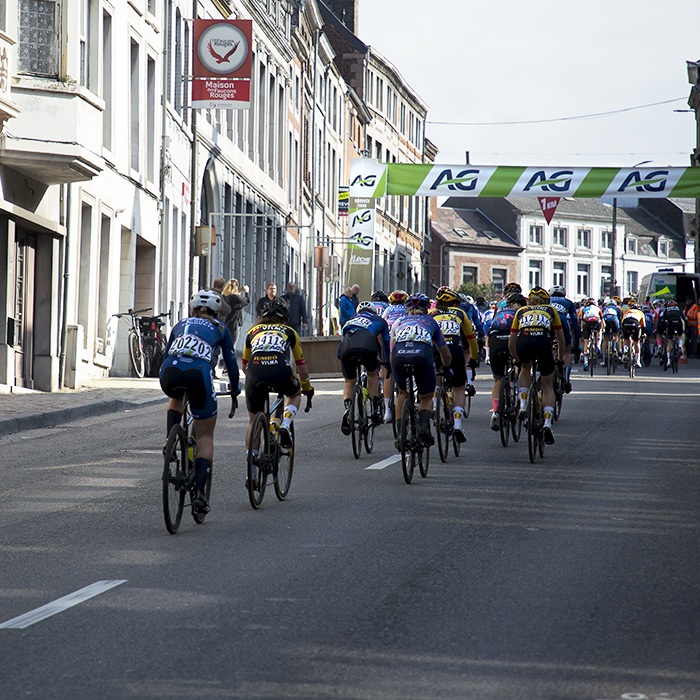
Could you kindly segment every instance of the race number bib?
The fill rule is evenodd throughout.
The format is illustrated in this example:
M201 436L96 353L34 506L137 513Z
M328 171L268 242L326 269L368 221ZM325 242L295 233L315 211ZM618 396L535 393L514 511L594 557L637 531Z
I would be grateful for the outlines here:
M439 318L435 320L437 320L441 330L444 336L455 336L459 335L460 331L460 323L454 319L444 318Z
M205 360L211 362L213 350L211 345L195 335L185 334L175 339L172 344L170 350L170 354L196 358Z
M287 349L287 344L285 336L276 332L265 332L256 334L251 343L251 353L266 352L286 353Z
M429 344L431 344L432 340L431 335L428 329L421 325L416 324L414 325L405 325L395 330L394 338L394 342L419 342Z

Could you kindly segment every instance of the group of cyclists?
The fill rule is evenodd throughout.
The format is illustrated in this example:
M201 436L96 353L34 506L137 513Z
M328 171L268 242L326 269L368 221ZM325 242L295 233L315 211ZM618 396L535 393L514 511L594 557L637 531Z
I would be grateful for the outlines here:
M590 298L577 305L567 298L564 287L556 285L548 291L536 285L525 297L519 283L508 283L500 296L482 315L473 299L445 286L438 289L434 301L421 293L374 291L370 301L360 302L354 315L344 324L337 353L344 377L342 434L351 433L350 413L353 387L361 366L367 373L367 391L372 399L372 421L377 425L392 420L392 382L399 389L394 410L398 422L407 393L407 367L411 365L419 403L418 437L426 447L434 444L431 426L439 369L448 374L453 391L454 440L463 444L467 439L463 426L466 397L475 393L472 378L480 363L480 350L488 360L493 375L491 429L499 430L498 401L500 384L511 356L519 366L520 420L524 420L532 378L531 367L535 359L541 381L544 416L544 442L554 444L552 428L555 361L563 367L563 389L569 394L575 352L580 350L584 365L596 361L596 352L607 350L607 344L632 343L639 367L642 339L657 337L653 353L661 355L661 338L667 339L666 348L686 330L683 315L675 301L641 307L635 300L613 297L600 302ZM197 440L193 508L204 514L210 510L204 487L212 467L217 407L213 360L221 354L228 373L231 397L236 405L240 390L238 365L230 332L218 318L221 308L221 296L213 290L200 290L190 300L190 316L178 322L170 334L160 374L161 388L169 398L166 417L167 433L182 419L184 392L188 394ZM249 449L250 426L257 412L263 409L271 388L285 396L284 411L278 433L281 446L291 448L293 439L290 427L304 395L311 397L313 392L298 333L288 325L289 312L285 301L273 299L264 304L258 320L246 335L242 360L245 377L245 396L249 419L246 445ZM593 347L590 338L598 336L601 346Z

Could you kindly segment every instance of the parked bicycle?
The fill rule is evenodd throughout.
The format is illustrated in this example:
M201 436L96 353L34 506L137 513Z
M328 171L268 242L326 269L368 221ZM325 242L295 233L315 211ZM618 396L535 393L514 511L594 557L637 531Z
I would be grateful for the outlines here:
M196 493L195 477L196 439L194 432L194 420L192 415L186 390L182 387L184 391L182 420L179 424L172 427L164 449L164 468L162 478L162 495L165 524L169 533L175 534L179 528L185 506L191 508L193 518L197 524L202 524L207 514L192 506ZM212 465L204 490L207 500L210 501L213 470ZM231 409L228 417L233 418L236 408L236 400L232 397ZM217 396L230 395L229 391L217 392ZM185 502L189 496L189 502Z
M284 407L285 395L279 394L271 406L268 393L276 389L271 385L267 385L268 395L265 402L265 409L255 415L250 429L247 462L247 471L246 486L252 508L257 510L262 504L269 477L272 476L276 497L281 501L285 500L290 488L293 473L296 444L294 436L294 424L289 425L292 438L291 447L283 447L279 439L279 428L281 424ZM307 396L305 412L309 411L312 406L311 397Z
M401 428L398 440L401 454L403 475L407 484L411 483L416 463L423 478L428 474L430 447L424 444L419 435L419 412L414 372L416 368L411 364L405 364L404 369L406 380L407 395L403 403L401 421Z
M363 442L368 455L373 451L375 424L372 417L373 411L373 402L368 392L367 383L367 373L365 367L361 366L358 369L356 383L354 387L351 401L349 417L351 429L351 435L353 454L356 459L360 458Z
M509 354L506 364L505 372L500 385L498 405L499 427L501 441L504 448L508 445L511 434L514 441L518 443L521 433L522 423L519 419L518 372L513 359Z
M455 457L459 456L460 450L460 444L455 438L454 418L453 409L454 397L451 382L451 372L446 372L444 368L438 371L439 382L436 391L436 404L434 414L434 421L440 458L442 462L446 462L448 457L451 443Z
M151 307L138 310L130 309L124 312L113 315L118 318L129 317L129 328L127 340L129 354L134 371L139 378L143 378L147 374L151 376L157 376L164 358L166 343L164 338L160 332L165 324L161 319L169 316L170 312L148 317L140 315L152 310Z

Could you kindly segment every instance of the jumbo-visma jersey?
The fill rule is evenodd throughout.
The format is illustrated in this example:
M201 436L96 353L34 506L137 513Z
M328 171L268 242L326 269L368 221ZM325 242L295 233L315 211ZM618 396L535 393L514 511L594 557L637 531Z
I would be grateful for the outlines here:
M456 307L451 307L447 309L434 308L428 313L439 325L447 344L465 346L464 341L468 341L471 354L474 358L478 353L478 345L476 341L476 335L472 324L466 313L463 309Z
M259 323L251 328L246 337L242 361L243 368L252 356L268 355L272 359L282 358L286 363L289 359L290 350L297 366L304 365L305 361L299 337L294 329L283 324L271 323Z
M542 304L543 305L527 306L520 308L516 313L511 328L511 333L521 333L531 335L538 335L546 333L553 337L555 331L562 329L562 323L558 312L552 305Z

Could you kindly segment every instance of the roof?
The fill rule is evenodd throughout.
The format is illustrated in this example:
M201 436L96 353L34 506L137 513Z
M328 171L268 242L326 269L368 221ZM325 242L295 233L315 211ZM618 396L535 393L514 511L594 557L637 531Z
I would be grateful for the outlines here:
M477 209L457 208L443 206L437 208L436 218L432 222L432 230L448 243L471 248L475 247L486 247L500 249L505 253L518 254L522 249L512 237Z

